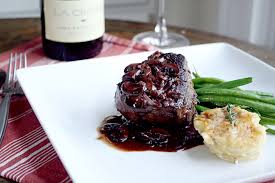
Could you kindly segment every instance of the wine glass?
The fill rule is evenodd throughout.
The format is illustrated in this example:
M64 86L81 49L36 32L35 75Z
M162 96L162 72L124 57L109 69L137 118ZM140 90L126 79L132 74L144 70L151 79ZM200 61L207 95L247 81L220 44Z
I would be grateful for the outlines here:
M186 46L190 44L189 40L184 36L180 34L177 33L167 32L166 19L164 18L165 0L158 0L158 14L157 23L155 27L154 31L146 32L141 33L134 36L133 41L140 42L152 45L161 48L168 48Z

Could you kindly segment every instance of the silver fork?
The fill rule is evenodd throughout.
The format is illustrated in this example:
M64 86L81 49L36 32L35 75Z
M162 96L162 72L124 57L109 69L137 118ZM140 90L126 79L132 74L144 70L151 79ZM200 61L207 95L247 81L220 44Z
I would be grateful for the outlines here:
M27 59L26 54L21 54L23 53L18 54L16 53L10 55L8 70L5 82L3 86L3 93L4 97L0 105L0 143L2 142L5 132L8 120L10 104L11 96L14 95L23 94L23 92L18 82L17 83L16 70L18 69L27 67Z

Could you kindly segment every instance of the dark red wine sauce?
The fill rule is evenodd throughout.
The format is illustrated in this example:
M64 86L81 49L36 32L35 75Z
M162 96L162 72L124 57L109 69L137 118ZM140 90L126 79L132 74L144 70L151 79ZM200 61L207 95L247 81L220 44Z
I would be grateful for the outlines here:
M121 116L110 116L105 119L101 127L99 127L100 137L98 138L108 143L121 150L128 151L145 151L150 150L154 151L175 152L179 150L185 150L203 144L203 139L194 128L193 125L167 125L153 124L142 122L132 122L128 120Z

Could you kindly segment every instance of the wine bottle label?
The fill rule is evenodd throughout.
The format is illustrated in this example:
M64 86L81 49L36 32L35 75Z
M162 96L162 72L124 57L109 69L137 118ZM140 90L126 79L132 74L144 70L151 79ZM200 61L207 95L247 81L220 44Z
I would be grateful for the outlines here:
M85 42L93 40L98 38L102 36L105 31L104 10L104 0L44 0L45 31L46 39L53 41L60 42L68 43Z

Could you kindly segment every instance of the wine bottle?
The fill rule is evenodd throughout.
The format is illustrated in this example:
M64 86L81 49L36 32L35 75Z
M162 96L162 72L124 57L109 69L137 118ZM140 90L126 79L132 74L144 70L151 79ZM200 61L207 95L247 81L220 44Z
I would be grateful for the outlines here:
M42 0L41 7L41 16L42 32L43 48L45 55L50 58L62 61L71 61L92 58L99 54L102 48L103 43L102 38L105 31L104 6L104 0Z

